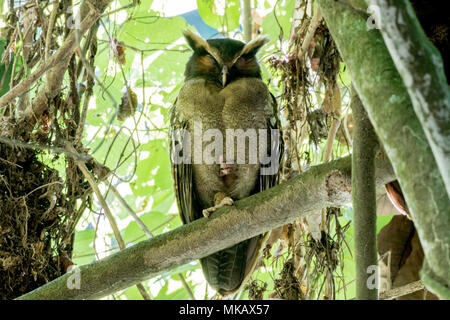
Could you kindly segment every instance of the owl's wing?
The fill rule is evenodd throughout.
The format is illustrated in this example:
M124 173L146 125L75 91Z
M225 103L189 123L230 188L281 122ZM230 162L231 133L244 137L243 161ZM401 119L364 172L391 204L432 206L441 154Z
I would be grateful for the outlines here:
M179 151L178 153L180 144L183 145L184 139L189 138L184 135L187 130L187 121L181 117L177 111L177 101L176 101L170 110L169 143L170 147L171 165L172 176L174 181L174 187L177 204L183 224L189 223L195 220L195 212L199 212L198 210L200 207L195 193L193 189L193 175L192 164L178 160L183 156Z
M259 181L255 188L253 193L257 193L263 191L272 187L278 184L281 171L281 165L283 156L284 146L280 119L278 115L278 109L276 100L272 93L270 93L271 99L271 111L267 118L268 135L267 142L267 149L270 154L274 155L274 158L278 161L277 166L278 167L273 169L273 174L260 175ZM274 141L271 140L271 130L274 130L279 133L274 137ZM271 165L270 163L267 165L261 165L262 169L269 167Z

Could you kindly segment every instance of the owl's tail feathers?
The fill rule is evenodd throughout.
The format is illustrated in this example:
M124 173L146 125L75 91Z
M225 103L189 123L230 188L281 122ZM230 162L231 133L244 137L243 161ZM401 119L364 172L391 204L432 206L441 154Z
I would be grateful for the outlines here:
M215 253L200 260L205 277L209 284L222 296L226 296L236 292L243 286L251 275L258 261L262 249L267 239L269 232L247 240L228 248Z

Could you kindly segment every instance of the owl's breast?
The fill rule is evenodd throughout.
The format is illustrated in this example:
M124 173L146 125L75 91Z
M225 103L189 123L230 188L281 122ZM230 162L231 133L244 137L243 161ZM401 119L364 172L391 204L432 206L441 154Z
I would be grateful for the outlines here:
M222 110L222 118L226 128L235 129L261 129L266 128L267 120L270 115L271 109L271 97L266 85L260 79L254 78L241 78L231 83L220 91L220 96L223 96L224 103Z
M221 87L216 84L201 78L195 78L186 82L181 89L178 97L177 106L177 110L182 118L186 119L190 123L197 121L201 121L204 129L208 129L212 128L221 130L228 129L245 129L252 128L257 129L266 127L266 122L272 111L271 106L271 97L266 85L260 79L254 78L242 78L232 82L224 88Z
M176 105L177 113L187 121L191 137L191 154L194 158L194 182L202 204L206 207L214 205L214 194L221 191L235 199L240 199L250 195L259 177L259 135L259 129L267 129L268 120L272 111L272 99L266 85L258 78L242 78L232 82L224 88L197 77L186 82L180 91ZM221 175L221 161L232 162L232 178ZM200 157L204 160L200 163L195 161L195 156ZM201 134L201 142L198 143L196 132ZM201 157L195 144L202 147ZM212 159L208 163L205 159ZM210 140L213 135L215 140ZM217 138L221 141L218 145ZM200 125L201 131L197 129Z
M223 122L220 115L225 103L224 97L220 95L221 88L214 83L207 81L202 78L195 78L185 82L179 93L176 106L177 111L180 117L184 119L189 123L189 127L193 127L194 122L201 122L203 129L211 129L213 128L223 130Z

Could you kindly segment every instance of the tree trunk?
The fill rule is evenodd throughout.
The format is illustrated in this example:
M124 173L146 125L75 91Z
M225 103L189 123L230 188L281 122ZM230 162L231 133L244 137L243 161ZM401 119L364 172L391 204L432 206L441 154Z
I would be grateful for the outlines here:
M377 217L376 210L375 160L375 158L378 148L378 143L376 135L365 110L356 92L352 92L351 106L354 122L352 161L352 199L354 214L354 251L356 267L356 299L363 300L378 300L378 274L376 224Z
M450 298L450 208L450 203L443 180L422 127L415 113L407 91L378 30L367 28L367 17L347 5L331 0L319 0L319 6L332 36L348 69L355 87L366 109L370 119L391 161L411 212L415 224L426 256L422 276L426 287L443 298Z

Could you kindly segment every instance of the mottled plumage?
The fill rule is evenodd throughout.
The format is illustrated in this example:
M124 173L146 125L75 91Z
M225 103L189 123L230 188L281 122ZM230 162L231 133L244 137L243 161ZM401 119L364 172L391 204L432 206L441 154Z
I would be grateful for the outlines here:
M204 210L218 205L231 204L227 199L239 200L277 184L277 171L270 175L262 175L259 154L257 163L249 163L249 153L245 152L245 164L230 164L226 161L236 160L236 145L234 155L227 155L225 147L227 143L223 142L224 150L222 154L214 154L216 163L177 163L174 159L175 141L181 141L180 129L184 129L194 137L194 125L200 123L203 133L209 129L214 129L225 137L227 129L266 129L268 135L266 152L270 155L270 129L279 129L276 102L261 79L260 69L255 56L258 50L267 40L262 37L245 44L239 41L230 39L214 39L206 41L188 30L184 36L194 52L187 64L184 84L171 111L171 138L172 170L178 207L184 224L203 217L216 209ZM223 295L232 293L239 289L256 264L260 251L265 239L265 235L260 235L218 252L200 260L204 274L210 285ZM281 141L277 141L275 150L277 161L281 155ZM204 139L202 148L205 152L212 140ZM190 146L194 157L194 142ZM246 143L246 151L251 147Z

